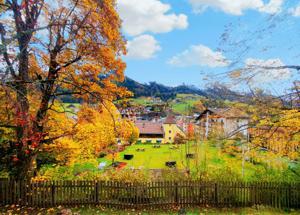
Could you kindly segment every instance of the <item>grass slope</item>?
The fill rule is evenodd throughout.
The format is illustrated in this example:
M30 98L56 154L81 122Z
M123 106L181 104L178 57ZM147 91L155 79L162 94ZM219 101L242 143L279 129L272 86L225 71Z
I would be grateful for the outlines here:
M176 99L172 101L171 101L170 105L171 104L172 109L175 113L182 114L188 114L193 106L199 101L200 101L202 97L197 95L187 94L177 94Z

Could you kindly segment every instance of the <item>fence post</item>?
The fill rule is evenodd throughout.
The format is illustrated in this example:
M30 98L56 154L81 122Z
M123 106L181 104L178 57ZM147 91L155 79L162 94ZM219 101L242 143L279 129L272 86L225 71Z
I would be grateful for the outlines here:
M55 206L56 205L55 200L55 183L56 182L52 181L51 186L51 194L52 206Z
M214 202L215 200L215 206L218 207L218 185L216 182L214 185L214 190L215 194L214 198L215 196Z
M292 191L292 187L290 182L288 185L287 194L288 194L287 199L288 199L286 207L289 208L291 208L292 204L291 205L292 197L292 193L291 195Z
M178 190L178 183L176 180L175 185L175 202L177 206L179 203Z
M95 186L95 193L96 191L95 196L96 204L100 203L99 202L99 185L98 181L96 181Z

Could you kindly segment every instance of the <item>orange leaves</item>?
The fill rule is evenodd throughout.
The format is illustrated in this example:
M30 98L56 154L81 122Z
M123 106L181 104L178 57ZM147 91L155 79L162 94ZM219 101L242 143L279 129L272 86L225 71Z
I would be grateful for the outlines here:
M137 127L136 127L134 123L128 120L122 119L117 122L117 128L118 136L116 136L124 142L130 143L130 144L135 142L138 139L139 135L139 131Z
M80 149L80 158L85 160L93 158L101 152L105 151L109 146L116 144L118 138L123 141L132 143L138 136L138 131L132 122L121 119L117 109L112 103L106 102L102 105L97 107L92 107L85 105L82 107L78 114L78 122L77 131L73 138L73 140L79 145Z
M195 138L195 128L193 124L191 123L188 124L187 132L187 136L189 140L191 140Z
M16 86L9 88L11 95L6 96L4 103L2 99L2 88L0 94L0 120L7 122L12 127L16 126L20 129L11 129L9 138L13 141L17 140L19 147L15 147L18 155L24 153L29 156L37 153L43 142L62 137L66 145L79 144L86 153L95 153L95 146L100 149L116 142L115 124L119 117L115 108L110 102L118 98L130 95L126 89L118 86L117 82L124 80L124 72L126 65L121 59L121 54L126 52L125 40L121 34L121 21L117 12L115 0L103 0L99 1L91 0L72 1L55 0L50 2L30 1L19 1L22 7L10 8L3 12L3 16L11 15L14 23L19 24L15 29L17 34L22 34L25 30L29 36L21 40L13 39L12 44L13 48L23 47L16 59L20 75L11 75L12 82ZM104 111L83 109L79 116L79 125L69 116L63 113L64 109L59 107L57 100L66 95L91 104L103 103L109 107L101 109ZM4 28L9 28L8 24L3 22ZM26 13L23 13L23 6L26 7ZM30 166L24 163L24 167ZM20 20L24 21L21 26Z
M80 123L78 126L78 131L74 138L79 143L81 150L82 148L81 154L81 158L84 159L94 158L96 156L96 152L102 152L101 148L105 148L109 145L116 143L114 126L114 122L112 117L109 112L104 109L102 113L87 107L80 111L88 112L92 112L93 117L86 120L87 114L79 114ZM84 116L84 119L80 118Z
M50 51L54 49L56 45L59 45L58 52L54 57L59 69L55 85L72 91L81 92L76 94L77 97L87 101L93 101L107 99L111 101L119 97L130 95L122 88L119 88L115 82L123 81L126 64L121 60L120 55L126 52L125 41L120 32L121 22L118 14L116 10L116 2L112 0L95 1L93 0L71 1L67 4L61 0L54 1L60 7L54 7L50 4L46 3L42 13L44 21L55 24L46 29L49 38L44 41L37 37L33 39L37 45L33 47L33 56L30 63L31 71L40 75L44 78L47 77L48 70L50 62L49 59ZM80 56L81 60L71 63L70 62ZM100 80L99 76L105 76L105 80Z
M300 128L300 112L297 110L282 110L278 109L275 115L267 116L262 119L260 119L255 128L250 131L253 137L252 144L265 147L276 154L282 156L287 156L292 159L295 159L299 154L298 148L300 147L300 134L299 136Z

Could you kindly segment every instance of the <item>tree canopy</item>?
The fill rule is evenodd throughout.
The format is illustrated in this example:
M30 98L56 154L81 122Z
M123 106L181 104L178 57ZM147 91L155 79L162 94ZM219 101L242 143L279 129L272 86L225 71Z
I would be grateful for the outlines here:
M69 131L52 132L48 128L49 121L58 119L51 117L51 112L64 112L55 106L55 101L64 95L72 95L90 104L103 103L129 94L126 89L118 86L117 82L123 81L126 64L121 60L121 56L126 53L125 41L120 31L121 22L116 9L116 4L114 0L104 0L100 1L94 0L70 0L66 1L60 0L51 1L37 0L6 0L1 2L1 16L5 17L5 21L0 23L1 49L1 85L0 89L1 121L0 128L8 140L2 140L1 147L6 156L1 165L9 168L15 177L22 178L26 176L37 153L42 145L69 134Z

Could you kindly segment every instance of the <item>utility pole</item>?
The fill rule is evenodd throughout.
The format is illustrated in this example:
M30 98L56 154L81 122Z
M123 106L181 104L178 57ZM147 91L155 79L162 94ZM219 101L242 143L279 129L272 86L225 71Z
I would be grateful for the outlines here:
M245 148L243 142L242 144L242 176L244 179L245 169L244 171L245 165Z
M205 124L206 128L205 131L205 135L206 139L208 139L209 125L209 114L207 110L206 115L206 126Z
M249 133L247 132L246 140L244 143L242 140L242 176L244 179L245 171L245 162L246 148L248 152L249 150L248 146L249 142Z

